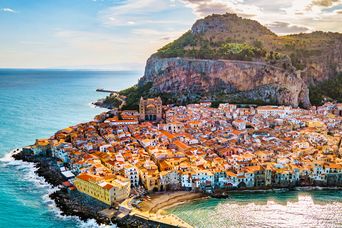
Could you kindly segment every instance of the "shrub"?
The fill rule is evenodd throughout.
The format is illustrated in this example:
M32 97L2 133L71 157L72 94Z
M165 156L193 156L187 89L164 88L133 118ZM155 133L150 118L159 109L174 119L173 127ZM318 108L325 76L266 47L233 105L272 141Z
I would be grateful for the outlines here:
M319 83L315 85L310 86L309 91L310 100L313 105L321 105L323 102L325 98L335 100L339 102L342 102L342 73L341 73L335 77L329 79Z
M152 86L152 82L148 82L141 86L135 85L127 89L120 91L119 94L127 97L126 99L126 103L123 107L123 109L135 109L135 110L139 108L139 102L141 97L147 97Z

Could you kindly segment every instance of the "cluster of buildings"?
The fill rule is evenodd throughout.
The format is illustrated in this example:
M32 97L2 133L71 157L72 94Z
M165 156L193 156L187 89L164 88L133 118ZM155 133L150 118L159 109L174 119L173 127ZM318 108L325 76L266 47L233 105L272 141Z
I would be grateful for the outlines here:
M217 108L211 108L209 103L192 104L176 107L162 106L160 98L141 100L139 111L130 110L121 112L111 111L96 116L94 121L81 124L61 130L49 139L37 140L32 149L35 154L57 157L62 172L78 190L110 205L127 198L131 195L138 195L143 191L186 190L211 192L217 189L246 188L268 188L312 185L329 186L342 186L342 118L338 108L342 105L328 103L323 106L307 110L281 106L239 107L233 104L222 104Z

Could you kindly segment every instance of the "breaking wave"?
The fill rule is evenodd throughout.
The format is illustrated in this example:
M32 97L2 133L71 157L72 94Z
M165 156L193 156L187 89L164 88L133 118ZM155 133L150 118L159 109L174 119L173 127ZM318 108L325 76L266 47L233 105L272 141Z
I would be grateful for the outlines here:
M13 156L14 155L18 153L21 152L22 149L20 148L16 149L15 149L6 154L1 158L0 159L1 162L11 162L16 160L14 159Z
M76 223L76 226L83 228L87 228L110 227L118 227L114 225L110 226L98 224L95 219L90 219L86 221L82 221L76 216L69 216L63 215L63 213L56 205L54 200L50 198L50 195L60 189L60 187L54 187L45 181L45 179L37 174L36 172L38 169L34 163L19 160L15 160L13 157L14 154L19 153L22 149L15 149L5 155L4 157L0 158L0 161L3 162L3 165L11 168L16 170L22 179L22 180L33 183L36 189L40 190L44 193L41 195L42 201L48 208L48 210L54 214L58 219L63 220L68 220Z

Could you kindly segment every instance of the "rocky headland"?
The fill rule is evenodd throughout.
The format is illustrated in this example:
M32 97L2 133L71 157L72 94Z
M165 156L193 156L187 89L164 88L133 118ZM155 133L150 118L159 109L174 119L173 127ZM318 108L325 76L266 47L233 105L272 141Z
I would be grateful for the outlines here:
M120 92L127 97L127 103L122 107L129 109L136 108L140 97L162 96L163 103L185 104L208 100L219 102L288 105L299 106L307 108L312 104L317 105L322 103L323 98L329 97L334 100L340 98L341 78L338 74L342 72L342 34L321 32L305 33L283 36L279 36L258 22L253 20L241 18L234 14L228 14L221 15L215 14L199 20L195 22L191 29L176 40L164 46L151 56L147 61L143 77L139 80L138 85ZM320 91L320 84L325 82L328 86L328 90ZM111 103L112 98L108 97L103 103ZM114 103L118 102L114 98Z

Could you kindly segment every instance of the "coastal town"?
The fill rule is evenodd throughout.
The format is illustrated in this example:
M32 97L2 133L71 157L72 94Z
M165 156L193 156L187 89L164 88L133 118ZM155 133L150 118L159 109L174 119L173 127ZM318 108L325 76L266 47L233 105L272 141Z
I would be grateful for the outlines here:
M24 148L23 152L31 155L55 158L61 173L65 178L69 189L78 191L111 206L155 192L185 191L200 192L215 196L219 193L242 189L255 189L290 188L297 186L342 186L342 104L330 103L309 109L293 108L289 106L248 106L224 103L213 109L210 102L181 106L163 105L160 98L141 98L139 110L120 110L115 109L99 114L92 121L63 129L48 139L38 139L33 146Z

